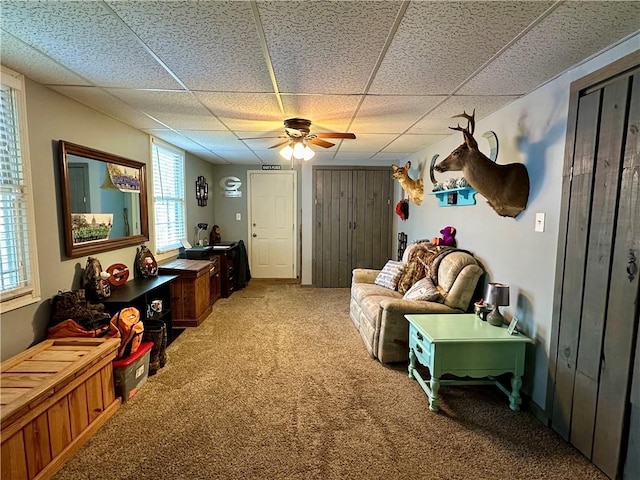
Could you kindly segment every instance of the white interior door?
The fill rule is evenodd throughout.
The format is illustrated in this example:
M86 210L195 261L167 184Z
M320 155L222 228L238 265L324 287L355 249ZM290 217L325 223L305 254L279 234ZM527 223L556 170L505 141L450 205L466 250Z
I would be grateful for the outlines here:
M248 185L249 199L248 211L249 225L249 251L251 275L255 278L296 278L296 272L296 235L296 171L249 171Z

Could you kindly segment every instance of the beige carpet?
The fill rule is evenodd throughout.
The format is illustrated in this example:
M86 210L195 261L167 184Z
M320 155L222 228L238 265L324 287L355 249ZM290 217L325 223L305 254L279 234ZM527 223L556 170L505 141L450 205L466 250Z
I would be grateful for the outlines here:
M593 465L527 412L511 412L507 398L494 387L442 387L442 412L429 412L426 396L415 381L408 379L405 365L389 368L370 358L348 315L349 289L318 289L253 279L247 288L215 303L212 315L199 327L186 330L168 349L168 364L147 382L58 474L55 480L172 479L301 479L596 479L605 478Z

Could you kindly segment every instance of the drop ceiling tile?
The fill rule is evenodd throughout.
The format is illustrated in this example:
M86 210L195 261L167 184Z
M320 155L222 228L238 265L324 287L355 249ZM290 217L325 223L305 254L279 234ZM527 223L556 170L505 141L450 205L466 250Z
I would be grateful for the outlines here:
M210 110L229 128L235 130L251 130L259 132L267 132L271 130L283 130L283 117L275 94L251 93L243 93L195 92L196 97Z
M191 93L184 91L161 91L139 90L108 89L109 92L130 106L146 113L173 129L202 130L226 130L225 126L208 111Z
M404 165L405 159L408 155L407 154L387 152L380 152L372 157L372 160L383 162L389 165L395 164L396 165Z
M517 96L452 96L435 109L426 117L418 122L410 129L408 133L413 134L434 134L449 135L453 132L447 127L454 126L458 123L462 125L466 124L464 119L451 117L461 114L466 111L470 115L475 108L475 117L476 121L498 110L504 106L518 98Z
M201 150L206 150L203 146L198 144L188 137L177 131L164 128L154 128L152 129L144 129L145 133L158 138L174 146L188 151Z
M339 151L334 155L333 159L339 161L344 162L346 166L350 162L361 162L369 160L375 156L376 152L367 152L369 153L361 152L347 152Z
M151 1L137 2L107 1L109 5L191 90L260 92L273 91L268 69L264 57L250 2L233 2L211 1L203 2L181 1Z
M403 133L422 117L439 103L447 98L443 96L397 96L387 95L383 96L367 95L358 111L357 116L349 129L357 134L374 133Z
M269 52L280 91L284 93L360 93L364 92L401 6L401 1L324 1L302 2L258 1L258 8Z
M280 143L286 141L288 137L284 137L284 127L271 134L266 134L262 132L250 132L238 131L236 133L241 140L236 141L240 141L250 149L254 151L272 150L269 148Z
M225 160L226 162L234 164L248 165L259 164L260 160L258 156L252 152L247 150L226 150L221 152L218 156Z
M546 10L554 2L447 2L419 2L410 4L371 87L369 93L392 94L399 91L405 94L449 94L484 63L490 59Z
M179 86L143 47L134 35L103 2L34 2L3 0L0 24L3 29L98 86L164 88L175 88Z
M49 84L70 85L91 85L84 79L32 47L24 43L9 33L0 31L0 56L3 65L18 72L35 81L45 85Z
M282 99L285 111L285 118L305 118L312 121L311 132L332 131L345 132L349 128L349 124L360 100L361 96L357 95L282 95Z
M458 93L463 94L525 94L589 56L633 33L640 27L640 9L637 2L608 2L565 2L560 6L466 84Z
M413 153L428 147L449 136L451 134L449 133L445 135L426 135L406 134L399 137L381 151L383 153L396 154L400 153L405 154Z
M49 88L78 102L133 127L141 130L161 127L159 123L138 110L129 106L103 89L96 87L70 86L50 86Z
M223 151L242 151L246 152L250 151L232 132L224 131L206 131L198 130L194 131L188 130L179 130L179 133L190 139L199 145L213 152L222 154Z
M398 134L363 134L358 136L355 140L344 140L340 146L340 152L367 152L373 154L383 149L397 138Z

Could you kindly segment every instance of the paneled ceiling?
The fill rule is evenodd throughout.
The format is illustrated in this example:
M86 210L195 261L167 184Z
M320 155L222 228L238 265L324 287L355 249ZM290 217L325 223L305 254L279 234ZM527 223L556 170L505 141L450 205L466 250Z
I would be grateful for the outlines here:
M173 144L215 164L271 164L283 161L272 147L284 133L283 119L298 117L312 120L311 132L355 132L357 139L338 140L330 149L314 146L316 163L339 160L351 165L395 162L449 135L452 115L475 109L479 120L595 54L640 30L640 2L514 1L150 1L0 1L0 59L2 64L74 100Z

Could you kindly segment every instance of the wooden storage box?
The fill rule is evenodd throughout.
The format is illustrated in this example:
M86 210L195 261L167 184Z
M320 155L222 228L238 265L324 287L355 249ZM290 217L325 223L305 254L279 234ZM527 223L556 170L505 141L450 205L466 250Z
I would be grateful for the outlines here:
M112 416L120 405L120 398L115 398L112 364L120 343L120 339L78 338L63 338L47 340L3 362L0 367L1 467L2 480L17 479L49 479L77 449L89 439L92 434Z
M178 275L178 278L171 283L171 302L173 310L173 327L195 327L201 324L213 310L210 301L210 271L213 265L211 261L199 260L178 259L163 265L159 266L159 274L165 274Z

